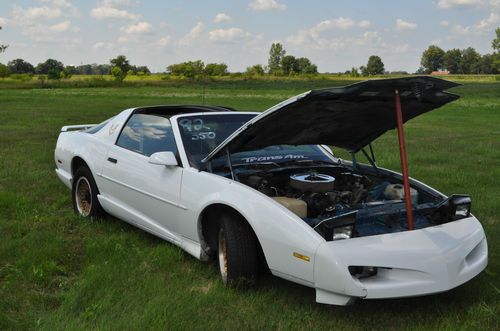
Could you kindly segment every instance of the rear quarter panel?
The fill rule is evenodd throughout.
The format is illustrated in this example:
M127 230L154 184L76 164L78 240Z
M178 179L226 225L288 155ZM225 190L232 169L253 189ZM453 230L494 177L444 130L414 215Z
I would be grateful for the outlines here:
M75 131L61 132L56 143L55 154L56 171L61 179L69 177L71 185L72 173L72 163L75 157L81 157L89 167L96 181L98 187L100 187L100 177L96 175L101 174L102 165L106 157L109 147L114 144L124 124L134 109L128 109L123 111L113 118L100 130L93 134L88 133L84 131ZM65 184L71 188L66 181Z

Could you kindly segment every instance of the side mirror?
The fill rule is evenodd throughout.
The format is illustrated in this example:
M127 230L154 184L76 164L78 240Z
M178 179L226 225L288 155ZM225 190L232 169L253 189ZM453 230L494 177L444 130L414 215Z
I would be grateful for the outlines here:
M152 154L149 158L149 163L157 165L172 166L178 166L178 163L176 158L173 152L169 151L165 152L157 152Z

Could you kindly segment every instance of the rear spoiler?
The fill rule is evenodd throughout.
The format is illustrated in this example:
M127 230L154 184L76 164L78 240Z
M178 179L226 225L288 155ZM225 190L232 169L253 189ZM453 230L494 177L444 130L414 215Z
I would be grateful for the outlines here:
M91 128L97 125L98 124L84 124L82 125L72 125L64 126L61 128L61 132L74 131L82 130L86 130Z

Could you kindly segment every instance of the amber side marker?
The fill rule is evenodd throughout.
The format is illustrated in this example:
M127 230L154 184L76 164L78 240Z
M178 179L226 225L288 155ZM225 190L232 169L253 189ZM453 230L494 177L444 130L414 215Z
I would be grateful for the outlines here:
M297 258L301 259L308 262L310 261L310 257L308 256L306 256L296 252L293 252L293 256Z

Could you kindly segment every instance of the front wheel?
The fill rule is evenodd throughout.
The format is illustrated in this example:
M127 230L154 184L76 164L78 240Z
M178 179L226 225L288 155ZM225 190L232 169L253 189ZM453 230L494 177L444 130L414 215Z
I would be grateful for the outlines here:
M73 178L72 191L72 199L74 211L79 215L86 218L102 216L102 209L97 197L98 191L96 184L90 170L86 167L81 167L77 169Z
M240 217L223 215L221 221L218 238L218 257L221 277L225 285L233 286L245 283L251 283L258 277L260 269L259 256L259 247L256 236L247 222Z

